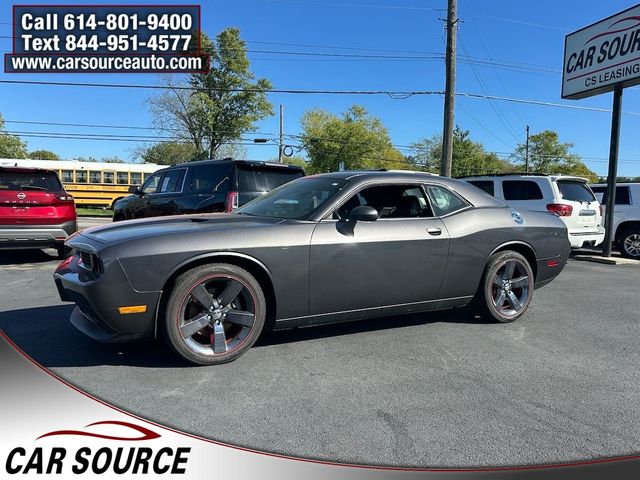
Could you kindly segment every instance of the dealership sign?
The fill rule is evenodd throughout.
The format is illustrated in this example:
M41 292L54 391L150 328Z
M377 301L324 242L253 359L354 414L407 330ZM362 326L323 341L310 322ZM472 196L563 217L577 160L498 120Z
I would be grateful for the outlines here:
M640 4L566 36L565 42L562 89L562 98L577 99L612 91L617 84L625 87L640 84Z

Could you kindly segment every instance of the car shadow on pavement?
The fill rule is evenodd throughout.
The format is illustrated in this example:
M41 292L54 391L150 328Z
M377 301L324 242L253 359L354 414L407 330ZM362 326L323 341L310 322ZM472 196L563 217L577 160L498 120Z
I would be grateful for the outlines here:
M46 250L10 250L0 251L0 266L5 265L36 264L49 262L58 260L55 249L48 249Z
M450 323L473 324L484 323L469 307L454 309L378 318L322 325L271 332L264 332L254 347L274 345L362 333L442 322Z
M87 337L72 326L69 321L74 305L58 305L0 312L0 329L21 349L38 363L48 368L100 366L104 365L119 366L166 368L181 368L192 366L177 358L162 342L153 342L110 344L99 343ZM459 309L356 321L273 332L265 332L259 339L255 347L284 344L340 336L440 322L455 323L482 323L468 307Z
M69 319L75 305L68 304L0 312L0 328L16 345L37 362L48 368L111 365L119 365L164 368L178 368L188 366L177 358L160 342L150 342L126 344L106 344L97 342L87 337L70 324Z

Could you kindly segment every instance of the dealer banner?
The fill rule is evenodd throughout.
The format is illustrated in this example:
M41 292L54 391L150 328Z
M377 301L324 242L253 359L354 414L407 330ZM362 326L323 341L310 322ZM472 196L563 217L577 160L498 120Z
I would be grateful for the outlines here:
M203 438L143 419L112 406L67 383L31 359L0 330L0 452L0 478L5 480L38 478L61 479L81 478L88 479L207 479L232 478L236 480L273 479L375 479L412 478L443 479L472 478L488 479L513 478L533 479L542 478L580 478L584 480L608 477L617 479L636 478L640 461L637 456L589 461L574 464L501 467L478 469L460 469L404 468L367 465L352 465L290 457L224 444L213 439Z

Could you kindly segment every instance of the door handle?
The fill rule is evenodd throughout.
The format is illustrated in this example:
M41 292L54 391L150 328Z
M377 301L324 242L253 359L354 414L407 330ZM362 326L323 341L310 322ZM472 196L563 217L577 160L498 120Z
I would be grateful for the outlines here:
M442 232L440 228L434 227L430 227L432 228L427 228L427 233L428 233L433 236L437 236L441 234Z

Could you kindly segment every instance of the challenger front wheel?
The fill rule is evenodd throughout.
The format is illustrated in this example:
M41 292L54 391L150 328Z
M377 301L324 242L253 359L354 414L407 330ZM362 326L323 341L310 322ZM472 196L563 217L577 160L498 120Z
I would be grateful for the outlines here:
M192 363L203 365L211 365L225 363L235 359L247 351L255 342L263 329L266 313L266 301L259 283L249 272L237 266L229 264L208 264L196 267L179 276L168 300L164 322L164 328L169 345L179 356Z

